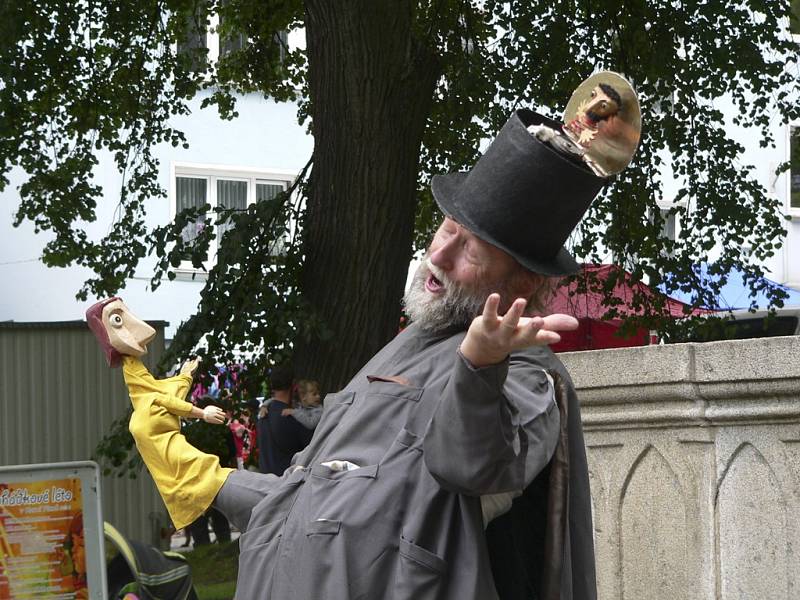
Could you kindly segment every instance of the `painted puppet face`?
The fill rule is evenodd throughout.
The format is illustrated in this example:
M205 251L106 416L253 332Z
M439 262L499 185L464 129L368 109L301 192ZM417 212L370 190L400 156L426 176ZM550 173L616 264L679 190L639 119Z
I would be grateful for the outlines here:
M147 351L146 346L156 336L156 331L150 326L133 315L121 300L114 300L103 307L102 320L110 342L111 346L121 354L137 357L144 355Z
M604 92L600 86L596 86L591 93L591 98L586 109L587 114L591 113L595 120L600 120L606 118L619 112L619 106L616 101L611 98Z

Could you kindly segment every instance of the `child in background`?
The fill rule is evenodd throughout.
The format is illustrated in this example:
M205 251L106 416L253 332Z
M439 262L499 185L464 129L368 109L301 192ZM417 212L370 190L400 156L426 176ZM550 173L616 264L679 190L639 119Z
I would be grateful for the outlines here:
M299 397L299 406L297 403L294 408L284 409L281 414L284 416L291 416L297 420L300 424L309 429L314 429L320 421L323 409L320 396L319 383L312 380L299 380L296 385Z
M237 469L244 469L251 452L256 448L256 436L253 417L251 419L251 413L254 409L252 404L248 403L246 407L240 409L238 418L234 418L234 415L228 407L226 414L228 421L228 426L233 436L235 447ZM230 406L232 401L230 390L224 389L220 394L220 399L224 400L226 406Z

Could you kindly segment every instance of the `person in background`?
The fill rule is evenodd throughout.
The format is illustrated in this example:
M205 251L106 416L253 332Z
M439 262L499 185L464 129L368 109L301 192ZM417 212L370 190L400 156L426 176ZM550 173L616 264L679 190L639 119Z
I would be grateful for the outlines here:
M259 449L257 435L257 422L260 404L258 399L254 398L249 398L245 403L246 407L245 411L247 428L247 442L246 446L247 452L247 456L245 460L245 468L251 470L258 471L260 450Z
M306 428L290 416L282 414L284 410L292 408L292 389L294 381L294 373L289 365L281 365L273 368L270 375L270 387L272 396L267 405L266 413L258 422L258 442L261 449L259 466L262 472L280 475L287 469L294 454L305 448L310 441L313 431Z
M229 417L230 419L228 426L233 435L236 451L236 469L244 469L245 452L244 443L245 445L246 426L237 419L234 419Z
M287 406L292 407L292 390L294 382L294 373L289 365L272 367L269 376L269 384L270 396L262 400L258 411L256 427L257 437L257 444L259 448L259 470L263 473L268 473L270 466L267 447L268 445L269 429L267 417L270 404L274 401L278 401Z
M241 408L237 416L230 412L227 413L229 421L228 426L233 436L236 452L236 469L244 469L250 454L256 446L256 432L251 415L251 407L249 402L245 407ZM230 399L230 394L229 390L223 390L219 396L226 395L226 399Z
M319 383L313 380L299 380L296 385L299 397L299 401L291 408L282 409L282 416L291 416L306 428L311 430L315 429L321 418L323 409L321 399Z

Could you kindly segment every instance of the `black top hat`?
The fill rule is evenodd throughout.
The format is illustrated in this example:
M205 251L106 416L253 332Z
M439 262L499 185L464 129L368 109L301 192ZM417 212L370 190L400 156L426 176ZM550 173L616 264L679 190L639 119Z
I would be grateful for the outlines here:
M566 275L579 271L579 266L563 245L606 180L596 175L580 160L563 155L535 137L527 128L532 125L543 125L560 132L563 126L554 121L529 110L521 109L514 113L470 172L436 175L432 180L432 192L442 211L483 240L507 252L523 266L531 271L550 276Z

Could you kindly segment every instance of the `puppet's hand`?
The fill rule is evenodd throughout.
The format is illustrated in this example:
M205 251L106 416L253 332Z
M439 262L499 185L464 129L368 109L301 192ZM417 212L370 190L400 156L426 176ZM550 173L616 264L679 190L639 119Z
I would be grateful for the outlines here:
M193 359L185 362L182 366L180 370L180 375L189 375L193 376L199 365L200 360L198 357Z
M474 366L479 368L501 362L513 351L532 346L546 345L556 343L561 339L557 331L566 331L576 329L579 324L575 318L562 314L555 314L544 317L522 317L526 304L525 299L517 299L502 318L497 314L501 296L495 293L489 296L484 307L483 314L474 319L460 347L462 355Z
M203 420L208 423L215 424L223 424L225 421L225 413L218 407L209 405L203 409Z

